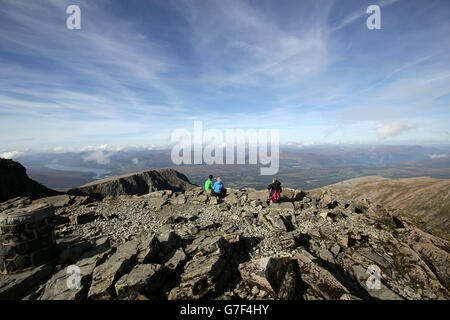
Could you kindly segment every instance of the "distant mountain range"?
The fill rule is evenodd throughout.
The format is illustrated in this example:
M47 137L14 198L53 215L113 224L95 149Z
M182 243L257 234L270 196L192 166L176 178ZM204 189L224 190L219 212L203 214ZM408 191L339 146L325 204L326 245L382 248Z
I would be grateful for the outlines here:
M427 146L360 146L348 145L332 146L292 147L283 146L280 150L280 168L277 175L284 184L295 188L310 189L324 186L353 178L371 175L377 175L392 178L403 178L423 176L429 176L437 178L450 178L450 146L431 147ZM83 185L108 176L116 176L148 170L170 167L189 176L193 183L202 184L207 175L221 176L229 187L248 187L263 188L271 181L271 177L259 175L259 165L188 165L176 166L172 163L169 150L138 150L134 149L117 151L105 150L59 153L32 154L16 158L28 169L30 177L54 189L68 189Z

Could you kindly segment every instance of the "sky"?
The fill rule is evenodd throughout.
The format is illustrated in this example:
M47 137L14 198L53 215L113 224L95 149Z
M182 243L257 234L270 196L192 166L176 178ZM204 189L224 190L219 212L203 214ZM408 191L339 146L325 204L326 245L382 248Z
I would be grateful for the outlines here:
M15 155L31 150L62 150L117 146L161 146L170 143L171 133L176 129L193 130L194 120L202 120L204 129L279 129L281 143L318 144L340 143L413 144L450 143L450 2L446 0L292 0L236 0L153 0L92 0L88 1L64 0L0 0L0 154ZM369 30L366 25L368 6L376 4L381 8L381 30ZM81 30L69 30L66 25L68 5L79 5L81 12Z

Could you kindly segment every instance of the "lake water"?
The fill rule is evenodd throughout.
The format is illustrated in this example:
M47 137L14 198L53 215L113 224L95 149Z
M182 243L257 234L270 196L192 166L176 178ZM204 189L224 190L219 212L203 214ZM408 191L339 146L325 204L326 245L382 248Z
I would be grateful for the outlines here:
M57 164L48 164L44 166L50 169L62 171L83 172L93 173L96 175L92 178L95 179L100 179L104 177L106 175L110 173L111 172L103 169L93 168L77 167L69 166L65 166Z

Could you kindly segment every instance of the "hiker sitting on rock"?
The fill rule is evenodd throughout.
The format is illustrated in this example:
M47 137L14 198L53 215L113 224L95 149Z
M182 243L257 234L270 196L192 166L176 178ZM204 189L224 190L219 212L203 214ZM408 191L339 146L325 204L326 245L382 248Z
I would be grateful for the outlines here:
M224 197L226 194L226 189L225 189L220 177L219 177L215 180L217 180L214 185L212 190L211 191L211 195L213 196Z
M270 191L270 196L268 202L272 201L273 202L279 202L281 197L280 195L282 191L281 184L278 180L277 178L273 178L273 179L272 183L268 186L268 190Z
M213 189L213 185L212 178L213 180L213 175L209 175L209 176L205 183L205 191L208 191Z

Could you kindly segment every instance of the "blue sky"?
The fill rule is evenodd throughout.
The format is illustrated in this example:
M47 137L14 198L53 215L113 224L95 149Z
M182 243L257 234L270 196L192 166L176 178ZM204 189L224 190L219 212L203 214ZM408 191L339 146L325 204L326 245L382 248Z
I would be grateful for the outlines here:
M91 146L163 145L169 143L172 130L179 128L193 130L194 120L203 120L205 129L263 128L279 129L282 142L313 143L450 143L450 2L446 0L370 0L244 1L186 0L162 1L114 0L67 1L55 0L42 1L2 0L0 4L0 152L51 149L59 150ZM71 3L81 7L81 30L67 30L66 25L66 9ZM368 30L366 7L377 3L381 8L381 30Z

